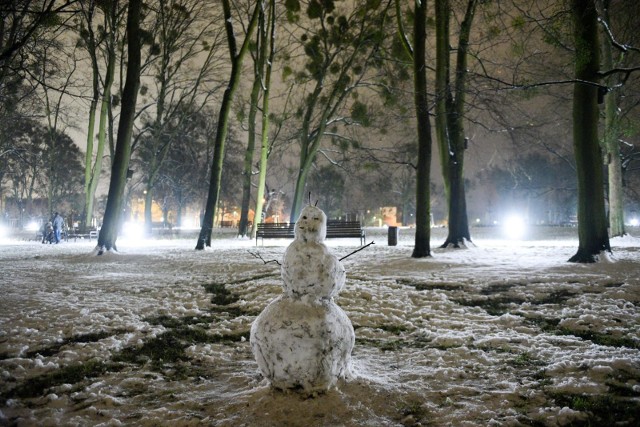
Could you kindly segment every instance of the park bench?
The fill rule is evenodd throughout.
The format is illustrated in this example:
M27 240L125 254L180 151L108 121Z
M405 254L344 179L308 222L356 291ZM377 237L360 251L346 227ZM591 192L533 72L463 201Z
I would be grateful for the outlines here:
M327 231L326 238L358 238L364 245L365 237L365 233L359 221L345 221L331 220L327 222ZM256 246L258 243L258 238L265 239L271 238L290 239L294 238L295 223L259 223L257 227L256 238Z
M327 222L327 238L359 238L362 245L366 239L364 229L359 221L343 221L331 220Z
M91 230L87 233L68 233L65 240L74 239L75 242L79 238L83 239L88 238L90 242L93 238L97 239L98 235L98 231L96 230Z
M294 231L295 223L258 223L257 227L256 236L256 246L258 243L258 238L264 239L275 238L294 238Z

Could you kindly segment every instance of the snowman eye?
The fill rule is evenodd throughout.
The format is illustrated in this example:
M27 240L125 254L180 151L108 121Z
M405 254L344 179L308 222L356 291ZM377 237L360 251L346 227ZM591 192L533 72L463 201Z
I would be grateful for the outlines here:
M319 217L314 217L314 220L317 220L315 221L319 220Z
M306 221L307 217L308 216L303 216L303 220L304 218Z

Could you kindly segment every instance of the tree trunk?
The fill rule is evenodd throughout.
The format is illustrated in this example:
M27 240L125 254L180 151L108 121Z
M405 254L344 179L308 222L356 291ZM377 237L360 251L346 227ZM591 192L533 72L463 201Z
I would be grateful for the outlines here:
M158 73L155 77L159 82L160 87L157 98L156 107L156 114L151 136L150 145L150 158L146 163L146 173L147 177L145 198L144 223L145 234L151 237L153 228L152 219L152 212L153 194L160 167L169 148L170 142L163 140L163 135L165 124L165 104L167 93L167 87L169 83L168 72L170 56L165 49L162 49L160 61L160 69Z
M110 250L117 250L116 242L123 204L124 193L131 150L131 141L138 91L140 83L141 57L141 39L140 20L142 0L130 0L128 8L127 26L128 42L128 61L125 84L122 97L122 104L116 144L106 209L103 224L98 239L98 255Z
M145 201L144 208L144 225L145 235L149 238L152 234L153 225L152 222L152 215L153 193L151 188L147 182L144 201Z
M450 187L448 170L450 145L449 140L448 112L447 105L451 98L450 85L450 52L449 29L449 14L450 12L448 0L436 0L436 74L435 85L436 93L435 108L436 112L435 119L435 127L444 183L445 196L449 199Z
M418 258L431 256L430 251L430 179L431 147L432 143L427 94L426 39L426 1L416 2L414 24L414 43L413 60L415 93L414 98L417 117L418 149L418 154L416 196L416 223L415 244L412 257Z
M211 238L213 223L219 195L225 146L228 130L228 123L232 100L240 80L242 69L242 63L248 47L250 38L257 24L258 13L260 8L260 1L256 6L241 49L238 52L232 23L231 8L228 0L223 0L226 33L232 64L231 74L229 83L224 93L219 113L210 178L210 182L205 210L195 250L202 250L207 246L211 246Z
M580 82L598 83L599 55L597 13L594 0L572 0L572 8L574 16L574 35L576 51L575 70L576 80L581 81L574 84L573 101L573 134L578 183L578 221L579 247L577 253L568 261L584 263L595 262L602 251L611 251L607 229L607 222L605 209L602 155L598 138L598 126L599 112L597 100L598 88L593 84Z
M242 198L241 207L240 218L238 226L238 235L243 237L247 235L248 231L248 220L249 208L251 200L251 180L253 172L253 159L255 147L256 135L256 121L259 97L261 86L261 71L259 71L262 66L261 60L265 57L259 52L255 67L255 73L253 85L250 98L248 121L248 135L247 148L245 152L243 172ZM261 26L263 24L261 17ZM259 39L258 44L261 44Z
M98 100L97 75L94 78L94 96L91 101L89 112L89 119L85 158L85 170L84 193L85 198L84 202L83 217L80 227L82 231L86 230L92 216L90 212L93 208L93 194L91 194L91 182L93 178L93 148L95 121L95 116L97 109ZM97 69L95 69L93 73L97 73Z
M622 171L620 146L618 142L619 124L618 109L617 105L618 97L618 91L611 91L606 94L604 99L605 105L605 122L603 143L606 155L608 171L608 185L609 219L610 237L624 236L626 233L624 222L624 205ZM603 62L603 69L609 70L614 68L612 51L612 47L608 38L603 38L602 44ZM614 86L614 76L610 76L607 80L607 85L610 87ZM608 23L608 1L603 11L607 15L605 19Z
M325 131L328 114L328 105L334 98L335 91L328 96L325 106L321 106L323 110L318 121L318 128L314 130L312 136L312 119L324 86L324 79L316 80L316 85L305 106L306 110L302 121L300 137L301 139L299 159L299 167L292 202L290 214L290 222L295 222L298 214L302 207L305 193L306 179L316 153L320 145L320 140Z
M86 47L91 60L92 78L92 96L89 111L89 118L87 132L85 159L85 168L84 191L85 198L84 202L82 219L80 228L83 233L87 229L87 221L89 209L92 208L93 195L90 191L93 174L93 155L94 133L97 107L99 98L99 68L97 58L97 48L94 33L92 28L95 9L95 4L89 2L87 11L82 7L83 16L86 22L87 28Z
M616 97L613 93L609 93L605 99L605 120L607 123L605 126L605 140L608 163L608 181L609 221L610 233L611 237L625 236L626 232L624 221L624 204L621 153L617 138L615 132L617 128L617 124L608 122L612 116L616 117L612 120L617 121L617 105L615 100L608 99Z
M163 160L166 157L169 147L168 141L161 149L154 153L150 159L147 171L144 217L145 221L145 233L147 236L151 236L153 227L152 219L153 195L156 183ZM153 138L157 141L161 138L161 130L162 126L159 119L156 122L156 130L153 131L155 135ZM153 142L153 149L156 151L158 142Z
M107 117L111 95L110 86L105 88L105 90L101 104L101 108L98 135L98 143L96 149L96 158L93 167L90 180L90 184L85 195L86 199L85 200L86 206L84 222L85 226L87 227L91 224L93 217L95 195L102 170L103 157L106 138L106 134L108 117ZM111 84L113 79L105 81Z
M178 228L182 230L183 224L183 202L180 200L177 205L176 222Z
M112 162L115 157L115 143L114 139L115 131L115 127L114 125L115 121L112 102L109 99L108 108L108 139L109 155Z
M462 162L454 163L449 166L449 172L451 184L451 193L448 199L449 222L448 223L448 234L447 238L441 247L445 248L451 245L457 248L466 241L471 241L466 206L466 194L464 186L464 180L462 166Z
M270 122L269 115L270 108L269 103L271 80L272 65L275 57L275 22L276 18L275 5L275 0L270 0L269 4L270 12L268 21L268 28L261 27L264 32L263 40L265 44L269 42L269 58L265 63L263 68L264 72L264 80L262 108L261 146L255 210L251 233L252 238L256 237L258 222L262 220L262 212L264 204L266 181L267 165L269 150L269 126ZM269 35L267 40L267 31Z
M105 78L101 104L98 133L98 143L96 149L96 155L95 162L92 169L88 188L85 189L85 216L83 220L85 228L89 226L92 222L93 216L95 195L102 170L102 166L108 121L108 115L111 103L111 89L114 79L116 59L115 50L115 40L108 44L108 53L107 72ZM116 6L113 3L111 12L113 21L115 19L114 15Z
M465 140L463 119L464 115L467 67L467 52L471 27L475 13L477 1L473 0L468 1L465 17L461 25L458 44L455 77L455 99L452 93L452 85L450 79L450 38L449 25L451 12L448 0L436 0L436 42L437 46L436 77L437 98L436 103L436 126L441 165L445 187L448 211L448 235L441 247L453 246L457 248L466 241L471 241L466 206L466 196L463 171L464 163Z
M306 193L305 189L308 175L311 169L312 162L312 158L308 155L305 162L301 163L296 180L296 185L295 187L290 216L290 222L295 222L299 213L302 209L304 202ZM313 156L315 156L314 152Z

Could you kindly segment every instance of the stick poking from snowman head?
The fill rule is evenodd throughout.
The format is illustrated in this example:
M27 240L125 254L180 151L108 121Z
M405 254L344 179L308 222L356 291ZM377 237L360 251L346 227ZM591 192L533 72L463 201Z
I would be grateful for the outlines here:
M309 192L308 195L308 205L311 205L311 192ZM316 207L317 207L318 201L320 200L316 200L315 204L312 205Z

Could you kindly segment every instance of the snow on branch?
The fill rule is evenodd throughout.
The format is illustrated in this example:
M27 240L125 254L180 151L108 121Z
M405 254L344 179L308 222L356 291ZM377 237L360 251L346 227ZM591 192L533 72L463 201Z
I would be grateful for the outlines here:
M630 50L633 51L640 52L640 48L634 47L627 44L623 44L617 41L614 36L608 23L603 19L599 17L598 20L601 23L604 30L608 37L608 38L612 45L624 53L626 53Z

